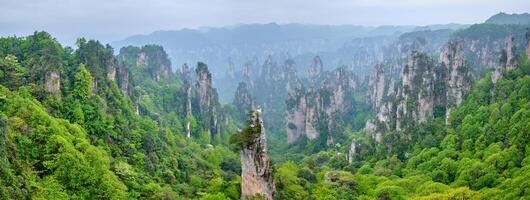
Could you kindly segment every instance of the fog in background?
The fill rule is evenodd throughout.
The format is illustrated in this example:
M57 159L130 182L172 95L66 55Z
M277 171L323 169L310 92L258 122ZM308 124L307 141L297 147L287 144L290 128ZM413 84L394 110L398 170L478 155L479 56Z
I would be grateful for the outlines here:
M381 25L421 25L454 23L469 24L481 22L490 16L501 11L509 13L518 13L530 11L530 0L471 0L467 1L457 0L436 1L412 0L261 0L152 0L30 0L0 0L0 36L21 35L27 35L36 30L48 31L61 42L72 46L78 37L94 38L106 43L122 39L128 36L136 34L144 34L159 30L175 30L185 28L215 27L254 23L267 23L271 22L282 23L326 24L332 25L348 24L372 26Z

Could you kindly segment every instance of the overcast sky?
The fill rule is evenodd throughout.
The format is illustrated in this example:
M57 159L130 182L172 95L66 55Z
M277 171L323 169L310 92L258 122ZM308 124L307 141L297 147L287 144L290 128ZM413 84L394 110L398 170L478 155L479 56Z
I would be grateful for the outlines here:
M118 40L134 34L144 34L159 30L174 30L184 28L195 28L205 26L223 26L247 23L267 23L272 22L283 23L333 24L376 25L418 25L454 23L463 23L467 24L482 22L490 16L501 11L509 13L530 12L530 0L447 0L443 1L415 0L0 0L0 35L26 35L36 30L44 30L53 34L59 41L72 45L76 38L81 36L106 42Z

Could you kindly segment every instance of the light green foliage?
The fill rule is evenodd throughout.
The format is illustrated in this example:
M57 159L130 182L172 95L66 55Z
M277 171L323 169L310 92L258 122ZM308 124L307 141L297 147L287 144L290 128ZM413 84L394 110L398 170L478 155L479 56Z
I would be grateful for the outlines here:
M123 50L123 56L115 57L112 48L93 40L78 39L78 49L64 48L45 32L36 32L33 36L0 38L0 199L185 199L200 198L239 199L240 169L238 155L223 146L211 146L209 136L202 136L201 119L185 119L182 113L184 103L180 93L181 80L174 77L163 77L163 81L154 81L150 75L152 71L141 69L133 62L124 59L122 64L119 58L129 59L128 55L136 59L135 51L127 52L130 48ZM43 91L45 74L51 70L61 73L61 97L51 96ZM171 66L163 58L165 54L161 48L144 48L147 53L158 60L151 60L147 67ZM190 121L193 138L188 140L183 133L185 121ZM132 77L128 80L130 91L123 93L123 80L130 71ZM117 73L113 81L108 76L110 66L116 67ZM219 144L229 143L227 135ZM134 107L139 104L139 116Z
M5 86L11 89L17 88L23 84L22 79L27 75L28 71L27 69L22 67L15 56L9 54L9 55L5 56L5 58L0 58L0 80L1 80L0 84Z
M477 81L460 106L451 112L448 125L436 120L403 132L396 131L384 133L383 142L378 144L362 136L365 132L349 133L356 141L360 153L356 154L352 163L345 166L337 163L338 155L343 158L348 147L333 149L308 156L297 165L287 162L278 169L277 176L285 177L282 183L288 183L285 178L294 184L303 179L287 179L294 176L284 171L300 171L306 169L316 174L316 181L309 181L302 185L312 198L317 199L493 199L524 199L530 197L529 150L530 139L528 135L530 128L530 76L527 65L526 56L521 56L519 66L514 70L505 72L496 84L491 83L491 73ZM288 184L278 188L280 194L292 192ZM347 173L339 170L347 170Z
M32 36L0 38L0 199L240 199L241 168L238 154L229 149L228 143L240 149L257 137L261 131L260 126L248 126L238 133L232 117L237 115L230 106L220 107L218 111L225 114L219 134L211 135L202 126L207 118L199 113L196 103L192 104L192 113L186 116L181 81L175 74L160 74L170 63L161 46L129 47L121 49L119 56L115 58L113 48L93 40L78 39L76 50L62 46L46 32L35 32ZM503 77L493 85L490 74L476 81L460 106L451 112L447 126L441 117L445 111L441 108L437 110L436 119L403 131L390 131L383 134L383 142L378 143L367 133L359 129L370 114L363 95L353 93L355 116L332 116L336 120L331 133L323 132L320 137L312 141L304 140L290 147L282 143L282 129L273 126L269 138L269 149L277 165L273 164L277 199L530 199L530 63L523 53L515 70L504 72ZM43 90L44 78L49 71L61 72L61 96L51 96ZM461 36L473 38L482 32L496 37L495 26L487 25L456 33ZM353 156L353 162L348 163L346 153L353 137L357 143L358 153ZM109 65L120 71L114 81L108 78ZM326 146L327 134L333 135L338 141L336 146ZM129 91L124 91L123 74L130 75ZM149 59L139 64L138 53L145 53ZM185 137L184 129L190 122L191 138ZM274 106L273 114L283 113L282 106ZM327 130L325 120L320 120L319 127ZM198 98L192 94L193 103ZM521 27L510 27L515 31Z
M74 78L74 87L73 94L74 94L80 99L85 101L88 99L92 92L93 85L93 79L90 73L86 68L84 64L80 64L78 72L75 74Z

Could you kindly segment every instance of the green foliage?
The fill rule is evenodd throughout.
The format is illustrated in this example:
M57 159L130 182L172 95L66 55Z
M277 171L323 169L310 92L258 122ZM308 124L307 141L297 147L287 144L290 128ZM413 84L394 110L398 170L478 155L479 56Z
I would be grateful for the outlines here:
M23 84L23 80L27 74L28 73L27 69L22 67L15 56L11 55L8 55L4 58L0 58L0 80L1 80L0 84L5 86L9 88L9 89L13 89L17 88Z
M345 160L344 152L350 147L331 149L308 156L298 164L286 162L278 170L278 193L285 196L296 193L300 187L290 185L300 185L314 199L482 199L524 199L530 197L528 187L530 178L529 169L530 159L529 155L530 105L530 75L527 70L528 61L523 55L516 69L504 73L502 78L493 85L490 74L477 81L460 106L451 112L448 125L442 120L445 112L441 107L436 113L440 118L405 131L384 132L382 143L378 143L366 137L366 132L347 133L356 140L357 153L352 163L342 163L341 158ZM309 177L315 173L316 180ZM299 174L298 178L294 177L293 172Z
M123 56L115 57L111 47L92 40L79 39L77 43L78 49L64 48L46 32L37 32L31 36L0 38L0 199L187 199L203 197L207 199L239 199L240 169L238 155L221 145L227 143L228 136L216 146L207 145L212 141L200 125L203 119L184 118L181 105L185 102L180 96L181 79L169 76L157 81L150 73L156 73L137 66L135 48L125 48ZM148 67L171 67L163 48L145 47L144 51L152 58L148 63ZM61 93L57 96L52 96L43 91L45 75L52 70L60 73ZM186 121L191 121L192 139L186 138L182 129ZM112 69L116 69L116 76L111 78ZM135 104L140 106L136 115ZM134 58L132 62L126 54ZM124 85L130 88L124 91Z
M242 130L237 133L233 134L230 138L229 143L238 150L240 150L247 146L257 138L259 137L262 131L262 127L260 123L260 116L255 112L257 111L250 111L248 114L249 119L247 121L247 126Z

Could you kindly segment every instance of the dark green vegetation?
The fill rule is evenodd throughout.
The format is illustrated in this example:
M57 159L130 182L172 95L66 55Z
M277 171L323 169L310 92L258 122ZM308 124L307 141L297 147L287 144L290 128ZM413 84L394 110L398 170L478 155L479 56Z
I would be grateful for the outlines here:
M240 162L237 154L230 150L229 143L241 149L261 131L258 127L248 127L230 139L237 127L233 116L241 117L230 104L217 108L222 122L217 133L211 133L204 127L213 117L199 111L196 94L192 96L192 114L186 117L183 74L173 74L167 55L160 46L124 47L116 57L112 48L93 40L79 39L77 50L62 46L47 33L38 32L28 37L0 38L0 199L240 199ZM350 94L355 101L355 115L338 122L339 145L327 147L323 138L302 142L290 147L278 145L283 138L276 129L271 130L271 158L277 162L274 171L278 199L505 199L530 198L530 63L523 53L515 70L505 72L494 85L489 74L477 80L459 108L453 110L446 125L444 114L435 114L435 119L424 124L412 126L405 131L390 131L385 133L380 144L360 129L371 113L362 93ZM351 139L356 139L358 151L350 164L346 155ZM187 122L190 123L191 138L187 138L185 132ZM461 36L473 37L478 33L461 31ZM499 25L484 25L484 31ZM200 64L200 70L208 70L204 64ZM148 58L144 63L141 54Z
M79 39L77 50L62 46L47 33L37 32L29 37L0 38L0 199L144 199L239 198L239 160L235 153L222 145L210 146L212 137L200 126L201 116L182 117L181 80L173 74L158 74L160 65L168 67L167 57L160 46L147 46L140 49L151 58L145 65L136 66L136 52L139 48L129 47L122 50L116 58L110 46L103 46L98 41ZM188 139L183 132L185 120L190 120L192 137ZM48 82L51 72L58 72L61 78ZM58 91L51 90L46 86L59 86ZM230 130L230 122L221 134ZM223 140L216 143L228 143L228 136Z
M230 144L234 146L236 150L241 150L254 140L259 137L260 133L262 132L261 128L263 127L254 124L259 124L259 121L254 121L254 119L259 120L258 118L253 117L254 113L251 110L248 114L249 118L246 122L247 126L245 126L243 130L239 131L235 134L232 135L229 140Z
M506 72L496 84L492 84L490 74L476 82L460 107L451 113L449 125L445 125L443 115L437 117L432 121L405 131L393 131L385 134L381 143L376 143L368 133L360 132L353 133L353 137L358 143L359 153L355 155L350 165L345 157L346 148L337 148L311 155L302 160L299 165L290 161L283 164L276 169L276 182L278 189L278 194L281 199L446 199L507 199L530 198L530 64L525 54L519 58L519 65L515 70Z

